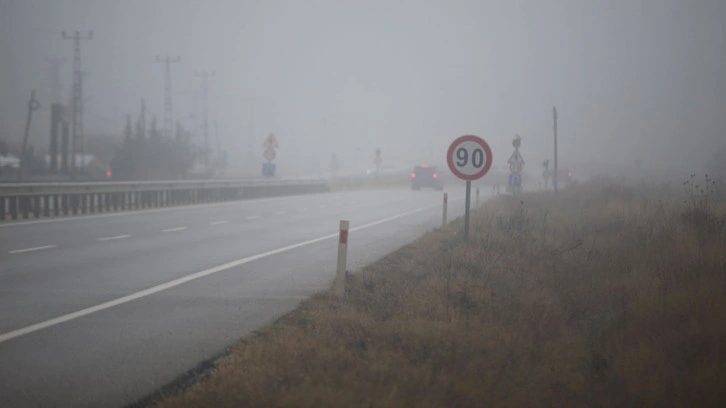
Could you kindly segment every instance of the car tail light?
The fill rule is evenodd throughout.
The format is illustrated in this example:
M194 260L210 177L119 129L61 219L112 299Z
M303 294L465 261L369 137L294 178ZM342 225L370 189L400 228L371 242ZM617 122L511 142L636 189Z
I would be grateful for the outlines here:
M438 179L438 175L437 173L433 173L432 177L435 179Z
M574 174L570 171L568 171L568 177L572 177L572 174Z
M410 177L412 178L416 178L416 173L411 173Z

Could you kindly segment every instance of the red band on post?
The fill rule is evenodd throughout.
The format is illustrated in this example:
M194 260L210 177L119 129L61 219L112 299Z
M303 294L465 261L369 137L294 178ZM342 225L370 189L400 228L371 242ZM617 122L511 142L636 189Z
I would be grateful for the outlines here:
M340 230L340 236L339 240L340 244L347 244L348 240L348 230Z

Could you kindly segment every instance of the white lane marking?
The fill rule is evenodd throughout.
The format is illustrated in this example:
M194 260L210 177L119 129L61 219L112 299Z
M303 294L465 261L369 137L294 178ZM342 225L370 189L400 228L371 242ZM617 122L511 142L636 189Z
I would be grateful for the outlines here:
M226 220L222 220L218 221L214 221L210 222L210 225L220 225L228 223L228 221Z
M301 208L300 211L302 212L306 212L309 210L306 208Z
M189 229L185 226L181 226L179 227L170 228L166 229L164 229L161 231L165 233L182 231Z
M320 203L319 208L323 209L328 207L329 206L325 204L321 204Z
M284 215L288 213L285 211L279 211L274 214L276 215Z
M152 295L207 276L252 262L256 260L268 257L323 241L338 237L339 231L327 235L283 247L236 260L198 272L118 298L90 307L2 334L0 334L0 344L9 340L19 337L50 327L127 303L139 299ZM419 208L375 221L350 229L350 231L357 231L368 228L441 206L437 204L432 206Z
M121 239L130 238L130 235L116 235L118 236L114 236L98 238L97 237L97 241L104 241L117 240Z
M247 216L246 219L249 220L254 220L259 219L262 217L254 215L256 216Z
M29 248L24 249L12 250L7 253L11 254L16 254L30 252L48 249L54 248L57 246L55 245L44 245L46 246L41 246Z

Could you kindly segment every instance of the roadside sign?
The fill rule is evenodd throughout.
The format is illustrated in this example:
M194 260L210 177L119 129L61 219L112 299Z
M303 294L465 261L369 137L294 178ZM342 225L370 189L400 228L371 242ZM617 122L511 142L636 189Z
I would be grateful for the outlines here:
M279 148L279 145L277 140L273 133L270 133L265 139L262 146L263 147L267 149L274 149Z
M522 172L525 162L519 150L521 143L521 137L517 134L513 141L513 145L515 149L507 162L509 165L510 173L508 182L507 191L515 194L522 191Z
M510 171L516 173L520 173L524 166L525 162L517 147L507 162L510 166Z
M464 238L468 241L469 234L469 230L471 187L471 181L480 179L488 172L492 165L492 153L488 144L482 139L477 136L471 135L466 135L458 138L452 142L447 152L447 161L449 168L457 177L466 181L465 216L465 223Z
M275 150L271 148L266 148L263 154L265 159L269 162L270 162L275 159L276 155L276 154Z
M459 178L469 182L483 177L489 170L492 164L492 153L488 144L482 139L473 135L466 135L458 138L451 143L447 153L447 159L448 165L453 174Z
M517 188L521 187L521 181L522 177L521 174L515 173L511 173L509 176L509 183L508 183L510 187Z
M270 162L266 163L263 163L262 168L262 175L269 178L275 176L276 165L273 163L268 163Z

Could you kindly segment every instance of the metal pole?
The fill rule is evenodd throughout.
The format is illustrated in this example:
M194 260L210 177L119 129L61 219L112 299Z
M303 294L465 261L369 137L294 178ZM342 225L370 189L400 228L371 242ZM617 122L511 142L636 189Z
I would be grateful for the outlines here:
M32 116L32 112L39 109L39 102L35 98L35 90L33 89L31 93L31 96L27 106L28 110L24 134L21 152L20 162L20 166L18 174L18 182L22 181L24 171L27 166L27 145L29 136L29 132Z
M476 190L476 203L475 208L478 208L480 204L480 194L479 187L477 187Z
M558 157L557 124L558 116L556 107L553 107L553 112L554 128L553 126L554 134L554 173L553 184L555 195L559 194L558 193Z
M468 242L469 236L469 232L470 210L471 187L471 181L466 181L466 187L465 210L465 224L464 237Z

